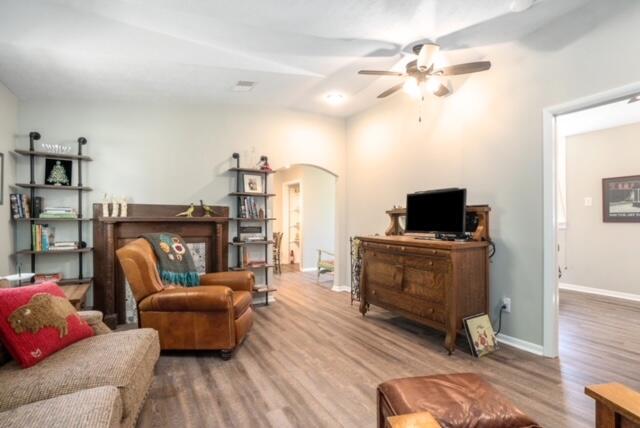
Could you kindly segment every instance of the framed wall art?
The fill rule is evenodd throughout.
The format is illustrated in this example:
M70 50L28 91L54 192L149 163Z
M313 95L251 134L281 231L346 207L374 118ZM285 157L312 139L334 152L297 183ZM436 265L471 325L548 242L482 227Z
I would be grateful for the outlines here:
M640 175L622 177L606 178L603 179L603 222L640 222Z

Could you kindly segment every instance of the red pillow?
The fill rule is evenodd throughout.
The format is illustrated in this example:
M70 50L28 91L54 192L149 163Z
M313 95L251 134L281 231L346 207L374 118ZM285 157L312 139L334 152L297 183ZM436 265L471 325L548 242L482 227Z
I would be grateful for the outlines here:
M66 298L64 292L53 282L14 288L6 288L0 289L0 338L13 357L25 368L32 366L59 350L87 337L93 336L94 332L86 322L79 317L75 309Z

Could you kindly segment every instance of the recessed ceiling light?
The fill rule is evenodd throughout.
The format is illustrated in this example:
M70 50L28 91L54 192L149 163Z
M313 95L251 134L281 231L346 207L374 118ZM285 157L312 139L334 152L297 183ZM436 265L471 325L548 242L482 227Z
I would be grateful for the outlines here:
M331 92L327 94L326 94L324 98L327 103L333 105L338 105L344 102L345 101L345 97L342 93L336 92Z
M628 103L634 103L640 101L640 94L637 94L629 99Z
M232 89L233 91L238 92L247 92L252 90L256 84L256 82L250 81L245 81L239 80L236 84Z
M532 6L535 2L535 0L512 0L509 5L509 8L511 12L516 12L514 13L522 12L532 7Z

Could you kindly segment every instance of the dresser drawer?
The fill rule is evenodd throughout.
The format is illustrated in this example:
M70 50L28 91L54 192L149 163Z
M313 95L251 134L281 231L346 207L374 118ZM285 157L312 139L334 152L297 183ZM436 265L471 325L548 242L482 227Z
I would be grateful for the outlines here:
M419 299L407 294L386 288L373 286L366 288L367 300L375 304L377 303L389 309L401 310L416 316L440 323L444 324L445 320L445 309L442 303L429 302L423 299Z
M364 268L365 279L367 286L376 287L383 287L393 289L400 291L402 287L403 275L403 269L402 258L388 254L375 252L369 252L367 256Z
M421 269L409 266L404 266L403 275L402 291L409 296L437 303L444 303L446 290L449 279L447 272L443 271Z

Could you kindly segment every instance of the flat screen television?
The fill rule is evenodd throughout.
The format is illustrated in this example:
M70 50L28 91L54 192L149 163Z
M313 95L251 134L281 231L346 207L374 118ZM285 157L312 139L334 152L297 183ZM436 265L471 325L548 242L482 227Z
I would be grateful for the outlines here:
M409 233L431 233L461 236L465 233L466 207L466 189L445 189L413 193L407 195L406 214L406 225L405 230Z

